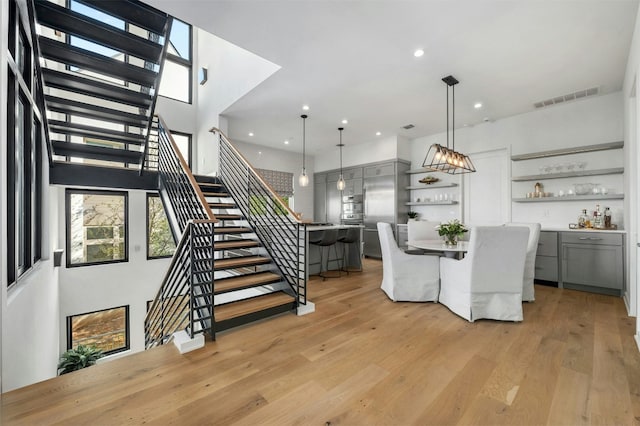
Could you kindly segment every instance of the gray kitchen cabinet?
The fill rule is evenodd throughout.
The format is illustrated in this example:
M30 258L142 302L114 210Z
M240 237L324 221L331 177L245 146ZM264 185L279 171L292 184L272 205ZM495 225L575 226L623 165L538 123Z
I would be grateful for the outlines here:
M556 282L559 282L558 265L558 233L554 231L542 231L540 234L535 264L535 279L540 280Z
M396 239L399 248L403 249L403 250L407 249L408 245L407 246L408 236L408 228L407 224L397 224Z
M326 213L327 211L326 220L328 223L339 224L341 215L342 203L342 196L341 192L337 188L337 180L335 181L328 181L326 187Z
M562 286L566 288L590 291L621 296L624 288L624 235L616 233L592 232L561 232L562 260Z
M326 179L326 174L314 174L314 222L318 222L323 223L327 221L327 197L326 190L327 186Z

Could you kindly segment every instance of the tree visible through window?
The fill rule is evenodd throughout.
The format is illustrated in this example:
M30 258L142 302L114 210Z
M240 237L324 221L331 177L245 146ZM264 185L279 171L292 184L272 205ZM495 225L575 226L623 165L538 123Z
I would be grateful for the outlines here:
M158 195L151 194L147 194L147 228L148 232L147 249L147 257L152 258L169 257L173 255L176 247L162 203Z
M76 190L67 190L66 196L67 210L67 266L76 266L85 264L108 263L127 260L127 228L126 224L127 214L127 194L123 192Z
M95 346L100 349L106 354L118 352L129 349L129 306L123 306L114 308L76 315L67 317L67 349L75 348L80 345L91 346Z

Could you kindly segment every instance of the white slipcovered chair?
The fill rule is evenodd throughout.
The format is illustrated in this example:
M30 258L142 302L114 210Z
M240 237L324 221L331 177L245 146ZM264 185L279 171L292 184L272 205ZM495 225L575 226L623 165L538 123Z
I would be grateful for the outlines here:
M522 301L533 302L535 298L534 278L535 274L535 263L541 228L541 223L506 223L505 226L520 226L529 228L529 236L524 269L523 284L523 290Z
M525 227L479 226L472 228L467 255L461 261L450 258L440 258L441 287L439 301L455 313L471 322L482 318L512 321L522 321L522 283L529 229Z
M383 277L381 288L392 301L432 301L437 302L439 290L439 256L416 256L407 254L397 247L390 224L381 222L377 225L382 254L383 268Z
M436 228L441 222L418 220L409 220L407 224L407 237L408 241L419 240L437 240L441 239ZM410 246L408 246L407 254L423 254L428 251Z

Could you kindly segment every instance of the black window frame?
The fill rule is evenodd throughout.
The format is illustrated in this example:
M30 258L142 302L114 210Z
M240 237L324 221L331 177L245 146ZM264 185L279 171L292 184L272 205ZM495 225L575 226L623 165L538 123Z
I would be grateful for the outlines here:
M7 199L6 211L7 215L7 285L9 289L18 282L20 277L30 270L42 259L43 237L43 192L44 166L42 158L44 138L43 117L36 100L36 91L39 87L36 82L34 50L28 25L25 21L28 11L22 11L18 1L12 0L8 4L7 88L7 131L6 135L7 173L6 187ZM16 132L18 105L22 105L23 114L20 133ZM23 156L17 159L18 147ZM21 180L17 178L19 170L22 176ZM16 58L17 54L25 57Z
M187 104L193 104L193 26L186 22L173 17L171 18L175 21L179 21L189 26L189 60L173 54L168 51L165 58L165 62L169 61L188 68L189 81L188 84L189 90L188 97L188 101L185 101L161 94L160 91L161 82L158 88L158 96L168 99ZM171 34L167 34L167 43L170 43L170 38Z
M125 308L125 347L102 352L106 356L130 350L130 305L122 305L120 306L110 307L93 311L70 315L66 317L67 350L72 349L73 337L73 333L72 322L74 317L93 314L110 310Z
M126 191L103 190L72 188L67 188L65 192L65 239L66 267L71 268L120 263L125 263L129 261L129 193ZM72 194L82 194L101 195L120 196L124 196L124 230L125 234L124 243L124 248L125 254L123 259L117 259L95 262L71 263L71 215L70 200Z
M150 198L158 198L162 202L159 194L154 192L146 192L146 207L145 211L146 215L145 225L146 231L146 256L147 260L164 259L168 258L172 258L175 251L170 255L154 256L150 256L150 249L149 244L150 240L149 225L149 202ZM177 247L177 244L169 223L169 231L171 232L174 243Z

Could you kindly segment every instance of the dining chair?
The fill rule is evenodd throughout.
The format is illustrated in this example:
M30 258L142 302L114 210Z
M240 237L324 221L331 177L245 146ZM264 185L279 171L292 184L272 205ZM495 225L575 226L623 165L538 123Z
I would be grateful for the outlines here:
M437 302L440 287L439 270L439 256L414 256L405 253L398 247L389 223L378 222L377 226L382 254L383 270L383 276L381 288L392 301L413 301L417 302L428 301Z
M512 223L506 223L505 226L520 226L529 228L529 233L523 279L523 292L522 299L523 301L532 302L535 300L535 290L534 286L535 268L535 263L541 229L541 223Z
M471 229L468 252L463 260L440 257L441 290L438 301L446 306L453 312L471 322L483 318L510 321L523 321L522 305L523 277L529 231L528 227L478 226Z

